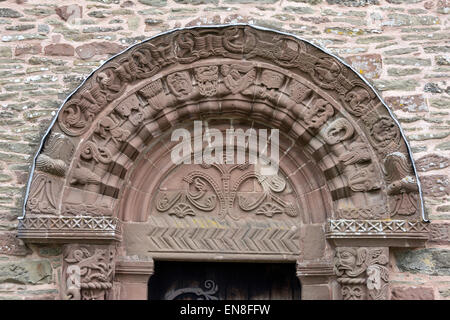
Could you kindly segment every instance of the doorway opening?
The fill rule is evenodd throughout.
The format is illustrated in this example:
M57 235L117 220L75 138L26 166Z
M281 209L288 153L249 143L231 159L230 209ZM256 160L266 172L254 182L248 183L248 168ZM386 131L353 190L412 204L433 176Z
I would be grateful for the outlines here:
M296 274L295 263L246 263L190 262L155 261L155 274L150 278L148 286L148 300L269 300L300 300L301 294L301 286Z

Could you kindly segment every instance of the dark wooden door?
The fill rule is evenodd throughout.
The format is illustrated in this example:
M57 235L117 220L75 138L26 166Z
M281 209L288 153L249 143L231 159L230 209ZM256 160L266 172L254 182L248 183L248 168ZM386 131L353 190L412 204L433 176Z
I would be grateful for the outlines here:
M295 274L295 264L230 263L169 262L157 261L155 265L155 272L149 282L149 300L241 300L245 299L254 300L278 299L283 300L295 300L300 299L300 284Z

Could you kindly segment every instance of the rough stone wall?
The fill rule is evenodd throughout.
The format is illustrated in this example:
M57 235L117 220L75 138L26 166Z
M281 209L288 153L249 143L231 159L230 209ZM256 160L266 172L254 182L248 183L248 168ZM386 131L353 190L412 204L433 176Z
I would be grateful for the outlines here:
M450 64L449 0L199 0L79 0L75 1L23 0L0 0L0 278L0 299L53 299L58 297L61 260L61 248L55 245L26 246L14 237L18 219L20 215L30 163L40 140L57 109L68 94L77 87L86 76L110 56L137 42L169 29L197 25L237 23L242 22L290 32L309 40L342 57L374 84L399 119L412 147L421 178L427 211L431 220L432 238L425 248L413 250L396 250L391 253L393 299L450 299L450 204L449 200L450 130L450 88L449 84Z

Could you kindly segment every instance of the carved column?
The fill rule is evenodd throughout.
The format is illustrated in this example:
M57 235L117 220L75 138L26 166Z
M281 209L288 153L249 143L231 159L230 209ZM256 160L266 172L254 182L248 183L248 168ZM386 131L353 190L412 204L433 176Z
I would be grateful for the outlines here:
M122 300L147 300L148 296L148 284L149 278L154 274L154 264L153 259L149 258L145 259L133 259L130 257L119 258L116 264L115 282L117 291L114 298Z
M341 287L341 291L342 299L347 300L382 300L389 299L388 266L389 256L387 247L338 247L335 254L334 271L337 277L337 281Z
M69 244L64 247L63 256L63 268L62 299L79 300L105 300L110 297L113 284L113 280L115 268L115 264L114 260L116 252L116 245L84 244Z

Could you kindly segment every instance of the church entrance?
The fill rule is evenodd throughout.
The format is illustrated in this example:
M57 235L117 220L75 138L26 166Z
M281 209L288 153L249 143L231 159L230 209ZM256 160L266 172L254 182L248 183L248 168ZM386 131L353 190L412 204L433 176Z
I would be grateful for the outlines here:
M295 264L291 263L278 264L272 263L223 263L183 262L155 261L155 274L149 280L148 294L149 300L265 300L269 299L276 300L300 300L300 283L295 274Z

